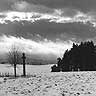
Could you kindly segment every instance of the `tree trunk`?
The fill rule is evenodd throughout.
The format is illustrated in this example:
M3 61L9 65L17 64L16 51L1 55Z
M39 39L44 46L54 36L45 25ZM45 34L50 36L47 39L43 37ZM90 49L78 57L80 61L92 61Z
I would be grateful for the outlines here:
M14 64L14 75L16 78L16 64Z

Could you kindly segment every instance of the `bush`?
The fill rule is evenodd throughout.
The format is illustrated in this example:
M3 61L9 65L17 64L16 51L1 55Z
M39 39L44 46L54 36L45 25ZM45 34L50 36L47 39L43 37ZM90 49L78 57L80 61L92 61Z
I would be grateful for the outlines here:
M51 72L60 72L60 68L55 65L54 64L51 68Z

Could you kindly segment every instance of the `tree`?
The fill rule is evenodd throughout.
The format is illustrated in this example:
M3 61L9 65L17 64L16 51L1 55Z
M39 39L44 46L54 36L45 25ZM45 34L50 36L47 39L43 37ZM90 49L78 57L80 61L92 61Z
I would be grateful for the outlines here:
M70 53L67 49L64 54L61 62L62 62L62 71L69 71L69 67L70 63L69 59L70 57Z
M96 58L95 60L96 56L96 47L93 42L94 41L88 41L86 42L81 42L81 44L79 45L73 43L73 47L68 51L68 49L64 54L64 55L62 59L63 64L63 68L62 66L63 70L67 71L66 70L66 67L69 71L70 70L70 66L72 66L71 69L74 69L76 72L79 68L80 70L89 71L96 70L95 66L96 68Z
M57 61L57 65L60 69L62 67L61 62L62 61L60 57L56 59L59 61Z
M12 45L12 46L8 53L8 62L14 66L14 75L16 78L16 65L21 63L21 55L20 57L21 53L18 47L14 45Z
M59 58L58 61L57 66L53 66L52 69L53 67L53 72L58 69L59 71L63 70L61 71L70 71L75 70L73 71L78 71L78 69L82 71L96 71L96 45L94 45L93 41L85 41L87 42L82 42L79 44L77 44L73 43L73 45L71 49L70 50L66 50L64 54L62 59Z

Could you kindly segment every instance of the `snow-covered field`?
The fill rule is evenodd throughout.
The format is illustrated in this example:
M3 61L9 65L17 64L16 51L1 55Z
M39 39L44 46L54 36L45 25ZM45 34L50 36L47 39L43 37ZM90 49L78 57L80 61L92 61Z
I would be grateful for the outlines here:
M12 78L6 78L8 79L1 78L0 83L0 96L96 96L96 72L65 72L51 73L50 70L50 65L43 65L37 66L37 65L35 66L27 66L27 74L29 74L29 71L32 76L30 77L25 77L27 78L20 77L16 79ZM11 70L13 68L8 65L4 68L8 71L7 72ZM18 66L18 72L21 72L22 66ZM3 66L3 64L1 68L0 66L0 71L4 71Z
M47 71L47 73L51 72L51 66L53 65L26 65L26 71L27 75L30 75L34 73L46 73ZM8 73L13 75L14 73L14 69L12 65L8 64L4 65L5 64L0 64L0 73ZM17 75L22 75L23 73L23 69L22 71L23 66L21 65L17 65Z

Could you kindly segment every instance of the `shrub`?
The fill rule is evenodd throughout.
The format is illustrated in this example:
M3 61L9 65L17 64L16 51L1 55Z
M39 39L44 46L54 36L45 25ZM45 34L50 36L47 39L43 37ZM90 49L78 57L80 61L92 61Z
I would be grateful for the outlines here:
M51 68L51 72L60 72L60 68L55 65L54 64Z

